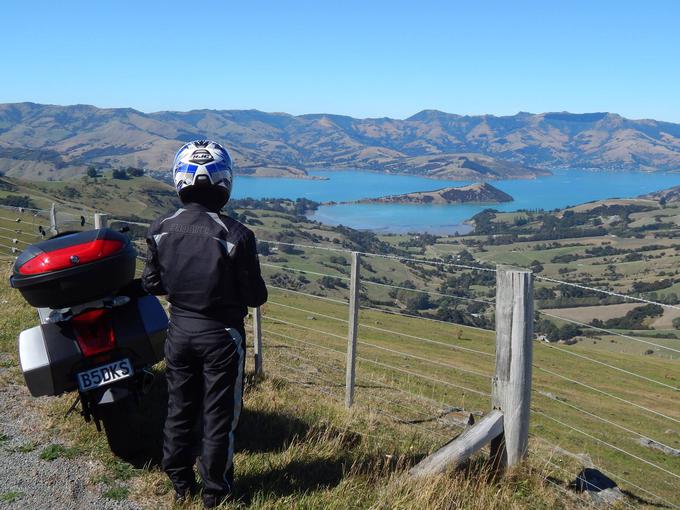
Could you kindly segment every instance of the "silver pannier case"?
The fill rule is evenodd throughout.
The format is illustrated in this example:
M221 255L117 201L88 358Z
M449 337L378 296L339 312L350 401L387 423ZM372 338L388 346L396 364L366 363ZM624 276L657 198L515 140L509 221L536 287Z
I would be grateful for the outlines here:
M51 309L40 309L41 324L20 333L19 340L19 353L21 369L30 392L34 396L53 396L77 389L76 373L89 367L92 363L93 359L85 357L73 331L72 321L50 323L47 319ZM168 321L166 313L156 297L147 295L139 298L134 298L124 305L108 309L111 327L115 339L116 351L104 352L94 358L98 364L109 360L110 355L123 353L132 363L135 370L152 365L163 359L163 349Z

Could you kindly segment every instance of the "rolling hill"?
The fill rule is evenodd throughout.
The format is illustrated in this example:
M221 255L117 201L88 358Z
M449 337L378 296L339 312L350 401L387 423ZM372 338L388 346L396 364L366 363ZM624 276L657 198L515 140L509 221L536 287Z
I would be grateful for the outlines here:
M513 201L513 197L487 183L477 183L471 185L459 187L449 187L431 191L416 192L359 200L358 203L386 203L409 204L444 204L467 203L496 203Z
M680 202L680 186L673 187L643 195L639 198L644 198L652 200L662 201L664 203L675 203Z
M309 168L354 168L395 173L407 173L437 178L476 180L536 177L555 167L581 167L611 169L680 170L680 125L652 120L631 120L612 113L571 114L567 113L519 114L511 116L463 116L432 110L423 111L407 119L358 119L346 116L322 114L295 116L283 113L267 113L254 110L204 110L146 113L127 108L105 109L84 105L58 106L29 103L0 104L0 170L12 175L43 179L68 177L82 173L88 164L113 167L132 165L154 170L166 170L180 142L205 137L223 141L232 150L238 171L243 174L305 177Z

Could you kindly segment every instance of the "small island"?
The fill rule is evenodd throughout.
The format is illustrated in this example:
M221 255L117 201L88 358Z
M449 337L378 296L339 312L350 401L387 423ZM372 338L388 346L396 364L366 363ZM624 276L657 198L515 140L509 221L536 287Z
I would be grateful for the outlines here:
M397 195L392 195L376 198L368 198L359 200L352 203L371 204L447 204L480 203L496 203L509 202L513 201L513 197L506 193L487 183L476 183L470 185L459 187L448 187L436 190L430 191L415 192Z

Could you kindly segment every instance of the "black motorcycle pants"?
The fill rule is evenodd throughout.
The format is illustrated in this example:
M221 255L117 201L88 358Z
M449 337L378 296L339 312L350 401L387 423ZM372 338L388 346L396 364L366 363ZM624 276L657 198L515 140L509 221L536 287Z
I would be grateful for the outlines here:
M233 478L234 433L241 413L245 354L245 333L242 325L233 328L225 327L215 328L214 321L179 320L171 321L165 346L166 372L168 388L168 413L164 430L163 467L177 491L184 492L193 486L194 478L193 468L197 451L201 451L197 462L206 495L227 496L233 491ZM202 422L202 439L198 450L194 431L195 425Z

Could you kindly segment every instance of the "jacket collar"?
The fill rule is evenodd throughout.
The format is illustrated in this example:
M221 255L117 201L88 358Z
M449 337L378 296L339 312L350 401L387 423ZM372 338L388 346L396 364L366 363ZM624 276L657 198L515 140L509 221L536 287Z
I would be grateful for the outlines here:
M219 211L213 211L201 204L194 202L189 202L182 205L182 208L188 210L192 211L207 212L215 212L219 213Z

